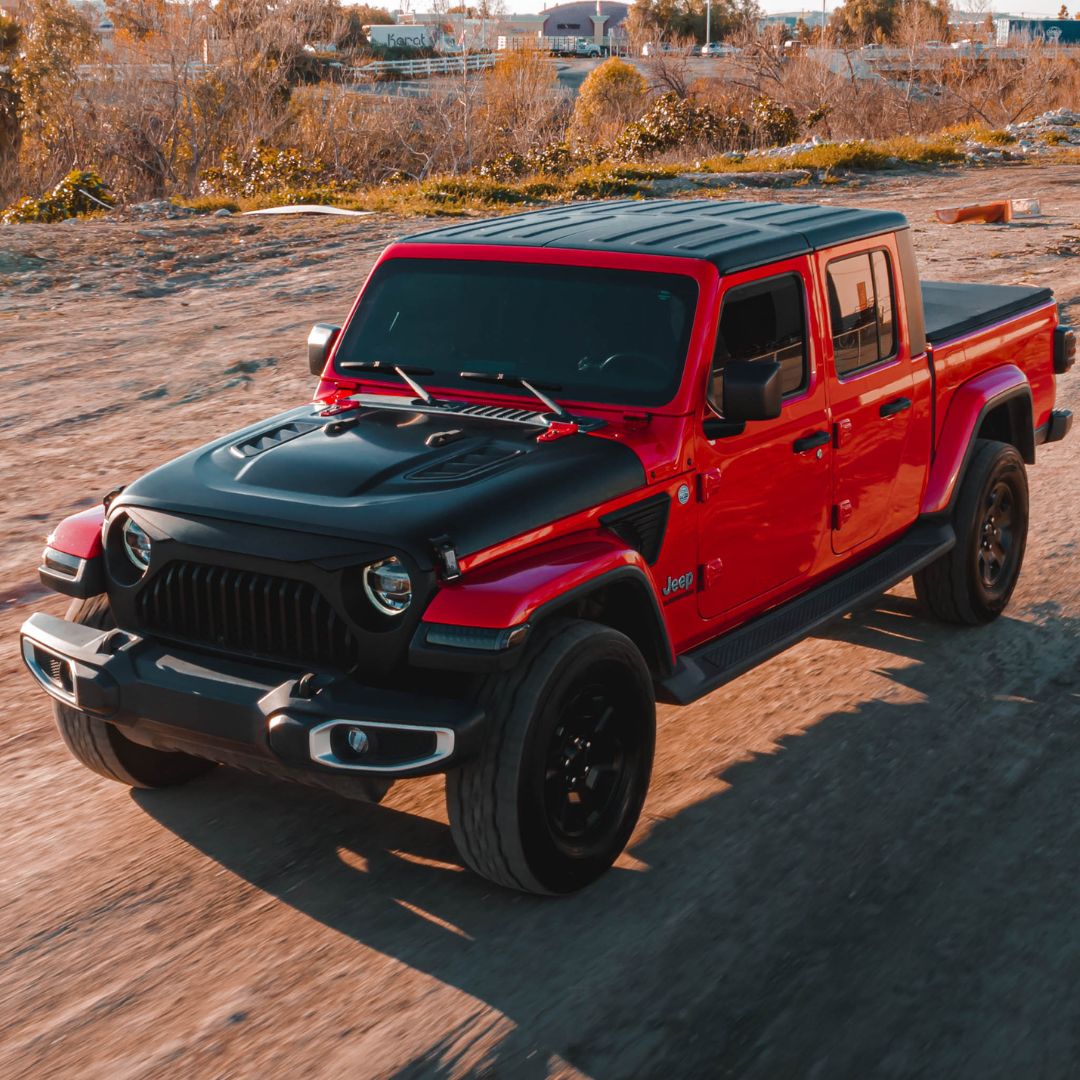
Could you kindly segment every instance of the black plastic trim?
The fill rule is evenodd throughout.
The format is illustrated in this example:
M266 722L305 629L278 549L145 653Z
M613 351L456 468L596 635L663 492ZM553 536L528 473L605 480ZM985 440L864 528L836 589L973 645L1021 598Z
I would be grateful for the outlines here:
M1069 410L1053 410L1048 422L1035 430L1035 443L1041 445L1061 441L1070 433L1073 421L1073 413Z
M1077 344L1075 330L1070 326L1059 326L1054 331L1053 371L1058 375L1065 374L1070 370L1075 362ZM1068 347L1071 340L1071 348Z
M649 565L655 564L661 552L670 512L671 498L667 492L662 492L633 503L600 517L600 525L610 531L640 553Z
M87 599L106 592L106 582L103 556L96 556L90 559L79 559L80 566L74 576L52 569L44 561L38 569L39 578L42 584L52 590L75 599Z
M674 654L663 613L647 578L641 570L631 565L609 571L571 589L535 609L529 620L531 625L536 626L544 619L558 613L567 606L585 598L603 588L626 581L639 589L651 613L651 621L643 628L651 635L660 675L667 675L674 670ZM632 639L635 634L627 633L626 626L614 626Z
M331 721L389 724L396 728L446 728L454 733L453 753L430 766L380 770L378 776L393 778L444 771L478 750L485 725L484 711L472 702L371 687L329 671L321 672L315 692L300 683L305 671L166 648L154 641L121 631L103 631L37 612L22 625L21 637L50 653L70 661L79 707L117 725L134 739L164 748L180 749L212 759L250 759L252 764L280 762L295 770L336 775L342 770L314 762L295 733ZM270 721L276 717L288 717L291 736L272 747L269 734ZM374 775L357 771L358 778Z

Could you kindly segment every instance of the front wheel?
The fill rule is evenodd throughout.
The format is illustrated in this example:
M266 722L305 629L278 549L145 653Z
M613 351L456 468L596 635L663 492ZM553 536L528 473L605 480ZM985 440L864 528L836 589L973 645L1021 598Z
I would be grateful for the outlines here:
M487 678L480 696L491 725L481 753L447 776L447 806L453 837L465 864L484 877L503 886L539 894L570 893L590 883L610 867L630 838L641 811L650 778L655 738L655 706L651 677L639 650L628 637L610 628L581 620L560 619L540 626L516 668Z
M991 440L977 440L957 498L954 520L957 540L953 549L913 576L917 597L931 614L942 621L970 625L984 624L999 616L1010 600L1022 567L1028 530L1029 498L1025 465L1017 449L1009 444Z
M187 782L214 767L212 762L183 753L158 750L134 742L126 737L115 725L59 702L53 702L56 725L70 753L84 766L104 777L136 788L153 788L173 786ZM67 613L67 620L102 629L112 629L115 625L107 597L101 596L89 600L73 602Z

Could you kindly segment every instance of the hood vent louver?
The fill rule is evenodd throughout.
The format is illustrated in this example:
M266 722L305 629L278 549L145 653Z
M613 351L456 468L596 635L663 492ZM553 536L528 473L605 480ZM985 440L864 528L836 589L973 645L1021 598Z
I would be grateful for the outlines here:
M439 460L408 474L408 479L422 481L452 481L459 482L473 479L498 467L525 453L523 449L511 449L495 444L485 444Z
M322 426L319 422L294 421L278 427L261 432L231 447L232 452L243 458L249 458L303 435Z

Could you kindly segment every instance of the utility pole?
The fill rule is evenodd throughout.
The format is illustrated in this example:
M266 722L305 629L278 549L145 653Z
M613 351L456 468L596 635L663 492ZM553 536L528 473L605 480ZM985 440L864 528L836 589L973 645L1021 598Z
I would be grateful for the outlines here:
M711 0L707 0L707 10L706 33L706 44L711 43Z

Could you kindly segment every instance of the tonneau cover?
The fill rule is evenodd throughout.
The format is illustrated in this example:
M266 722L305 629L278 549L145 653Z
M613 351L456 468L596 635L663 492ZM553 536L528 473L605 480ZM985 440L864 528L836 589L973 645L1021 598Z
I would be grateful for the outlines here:
M1052 301L1053 294L1051 289L1043 287L922 281L922 285L926 338L932 344L941 342L964 335Z

